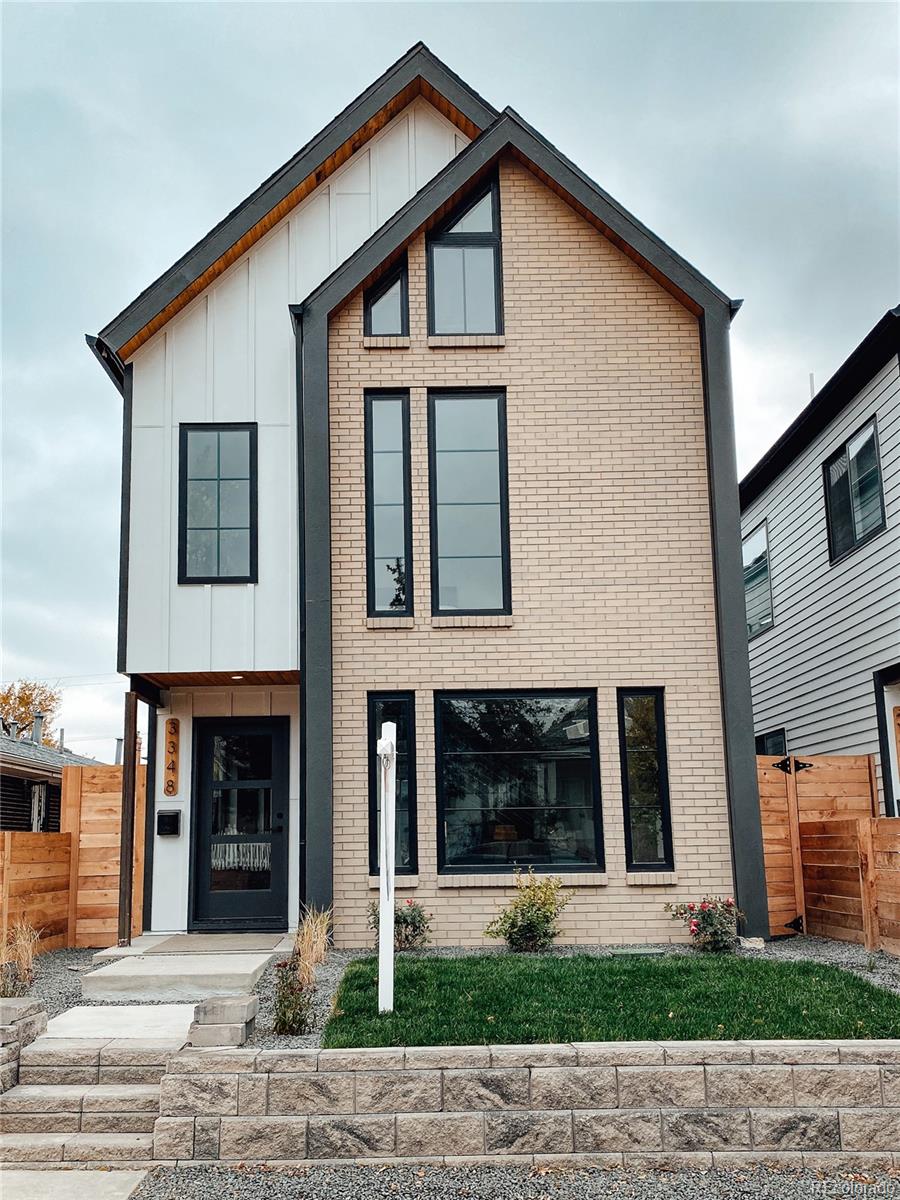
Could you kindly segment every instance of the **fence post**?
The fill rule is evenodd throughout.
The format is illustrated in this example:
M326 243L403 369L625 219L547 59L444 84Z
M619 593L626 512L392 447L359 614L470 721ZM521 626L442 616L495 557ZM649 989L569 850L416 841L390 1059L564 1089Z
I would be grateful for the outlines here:
M880 941L879 930L873 832L872 828L873 818L862 818L857 820L857 845L858 853L864 941L865 948L870 951L878 950Z
M80 840L83 775L83 767L64 767L62 774L61 817L61 831L70 833L70 865L68 907L67 948L74 948L77 944L77 916Z
M797 913L802 919L804 933L806 929L806 912L799 816L799 810L796 781L796 758L790 757L788 761L789 771L785 774L789 832L793 871L795 902Z

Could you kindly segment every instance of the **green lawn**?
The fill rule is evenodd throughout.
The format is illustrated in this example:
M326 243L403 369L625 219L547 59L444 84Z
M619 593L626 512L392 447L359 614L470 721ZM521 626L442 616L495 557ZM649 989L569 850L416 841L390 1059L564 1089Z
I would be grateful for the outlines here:
M394 1014L377 1015L377 961L373 958L351 963L344 976L321 1044L328 1047L592 1041L775 1038L900 1038L900 997L831 966L699 955L646 958L475 956L457 959L397 957Z

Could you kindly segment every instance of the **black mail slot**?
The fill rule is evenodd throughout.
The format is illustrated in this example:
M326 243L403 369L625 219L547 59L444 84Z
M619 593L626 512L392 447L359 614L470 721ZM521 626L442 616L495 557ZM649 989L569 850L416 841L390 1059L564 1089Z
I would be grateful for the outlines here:
M180 826L181 814L180 810L163 810L157 812L157 836L180 836Z

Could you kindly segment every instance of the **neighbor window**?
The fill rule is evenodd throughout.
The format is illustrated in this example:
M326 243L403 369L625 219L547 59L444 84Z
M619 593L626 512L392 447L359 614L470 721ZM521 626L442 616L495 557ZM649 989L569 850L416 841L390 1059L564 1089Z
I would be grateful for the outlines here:
M750 639L771 627L774 622L769 567L767 528L765 521L743 539L743 571L747 632Z
M179 469L179 583L236 583L257 582L256 516L257 500L257 424L182 424L180 428Z
M409 393L367 393L365 397L367 572L368 614L397 616L412 615L410 470L409 433Z
M839 559L871 538L885 526L885 515L882 491L876 422L874 418L858 432L834 455L826 462L824 467L826 503L830 556L832 561Z
M620 690L618 694L620 750L625 821L626 864L630 870L670 869L674 866L664 718L664 694L661 688Z
M460 613L485 614L510 612L505 413L505 397L500 393L429 394L429 420L432 611L434 615Z
M510 871L516 866L544 866L564 869L603 868L595 700L592 693L528 692L519 693L438 693L435 699L439 865L442 870Z
M768 756L785 756L787 752L786 730L782 728L755 736L755 751L757 755Z
M495 182L428 238L428 255L429 333L437 335L458 334L496 334L502 332L499 190Z
M414 746L414 697L412 692L398 693L370 693L368 699L369 809L369 868L371 875L379 872L380 825L382 806L381 776L376 750L384 722L394 722L397 727L396 785L395 800L395 869L398 874L414 874L417 869L415 759Z
M364 299L364 336L408 336L409 331L408 316L408 283L407 266L405 258L401 265L393 269L366 292Z

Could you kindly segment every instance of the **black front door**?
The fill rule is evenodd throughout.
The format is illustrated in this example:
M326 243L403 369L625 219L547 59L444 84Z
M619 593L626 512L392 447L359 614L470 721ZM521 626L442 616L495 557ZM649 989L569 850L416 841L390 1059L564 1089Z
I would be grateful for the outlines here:
M194 818L192 824L192 907L190 925L191 929L248 930L287 928L287 855L289 718L203 718L194 721Z

